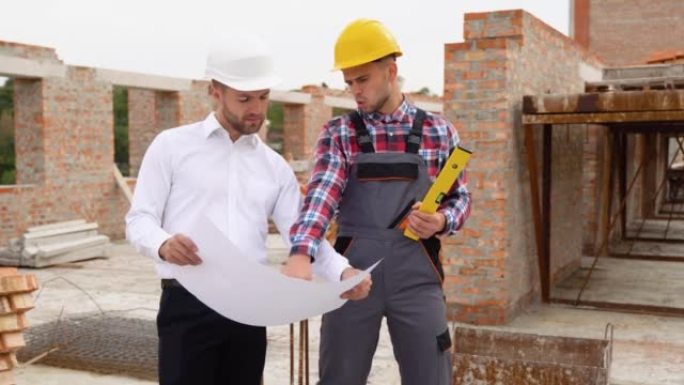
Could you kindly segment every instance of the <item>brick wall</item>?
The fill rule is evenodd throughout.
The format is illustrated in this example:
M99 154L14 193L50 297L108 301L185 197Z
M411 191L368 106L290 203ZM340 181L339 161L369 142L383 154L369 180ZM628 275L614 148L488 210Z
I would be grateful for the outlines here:
M306 134L302 123L305 118L305 106L301 104L295 104L283 103L283 153L284 157L289 160L298 160L307 158L307 154L312 154L306 147Z
M192 82L191 89L178 92L178 124L182 125L202 120L207 116L209 112L213 110L208 92L209 82L196 80Z
M66 75L31 79L20 76L15 79L15 128L17 185L0 186L0 248L6 246L9 239L18 236L31 226L80 218L98 222L102 232L117 240L124 237L123 216L130 206L116 184L112 174L113 156L113 117L112 84L102 80L97 69L65 66ZM129 111L129 151L132 176L136 175L145 151L156 134L164 129L201 120L213 109L208 92L208 81L193 80L189 88L176 91L163 91L133 88L128 89ZM330 118L330 108L323 105L323 95L317 87L306 90L313 94L313 104L305 106L293 106L298 113L289 115L289 128L298 142L292 147L298 159L309 159L315 138L322 124ZM0 57L17 57L62 65L53 49L25 45L0 41ZM267 128L261 128L260 137L265 138ZM134 186L134 178L128 184Z
M115 239L121 239L124 234L123 214L128 210L128 203L117 186L112 175L113 153L113 137L112 84L100 80L97 69L80 67L66 67L66 76L30 79L20 76L15 79L15 112L14 127L17 157L17 185L0 187L0 247L4 247L9 239L20 235L27 227L78 218L99 222L102 232ZM161 130L205 119L212 107L207 81L193 80L189 88L176 91L163 91L133 88L128 89L129 111L129 151L132 176L136 175L145 152L152 140ZM290 125L304 141L298 147L302 159L310 156L314 138L308 132L308 126L319 130L322 121L329 118L323 105L323 96L314 96L315 106L304 109ZM18 57L63 65L52 49L0 41L0 56ZM265 139L267 129L263 127L260 136ZM128 185L134 185L134 179L130 179ZM319 92L314 88L310 92Z
M113 159L113 134L112 85L98 80L94 69L78 67L67 67L65 78L17 79L15 85L15 125L18 186L5 186L0 193L0 210L3 220L0 244L5 245L8 238L19 236L27 227L79 218L98 222L103 232L116 237L123 234L121 211L125 211L125 203L114 182L111 171Z
M302 87L301 92L307 93L312 96L310 103L306 104L283 104L283 154L287 160L300 160L309 161L312 157L314 148L321 129L325 123L332 118L332 108L324 104L324 96L330 94L329 90L316 86L311 85Z
M16 156L16 184L25 184L39 183L45 179L45 156L44 152L45 144L43 131L42 90L42 81L31 79L15 79L13 100L14 106L15 153L22 156Z
M684 15L684 1L678 0L575 0L575 36L581 39L586 35L588 39L588 46L590 50L600 56L610 66L638 64L645 64L652 56L658 56L665 52L681 50L684 33L684 24L681 19Z
M583 74L595 72L600 62L569 39L524 11L499 11L501 12L465 14L464 43L447 44L445 48L445 78L444 95L445 115L457 126L464 145L476 151L468 167L474 203L473 213L463 232L445 243L444 259L448 276L445 289L453 317L460 321L483 324L505 323L522 307L538 296L539 282L527 167L521 122L521 97L527 94L584 92ZM559 280L577 265L581 255L582 233L581 198L584 131L571 128L555 127L553 137L552 171L554 178L552 193L551 273L554 280ZM538 131L537 142L538 159L541 159L541 136Z
M129 156L130 174L133 178L137 176L145 151L156 135L160 131L157 124L156 101L156 92L152 90L140 89L134 89L132 88L128 90L128 119L129 141Z

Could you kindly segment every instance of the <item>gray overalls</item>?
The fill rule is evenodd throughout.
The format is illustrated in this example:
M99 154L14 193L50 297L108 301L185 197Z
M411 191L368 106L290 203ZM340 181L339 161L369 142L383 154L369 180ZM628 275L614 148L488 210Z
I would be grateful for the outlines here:
M340 202L338 216L339 232L335 248L347 257L354 268L365 269L383 257L383 261L372 273L373 286L369 295L365 300L347 302L343 307L324 315L322 321L319 368L321 385L366 385L377 344L382 317L386 317L396 359L398 363L403 385L451 385L450 339L447 327L445 298L442 289L443 272L438 258L440 243L435 237L419 242L408 239L396 225L415 201L421 200L431 183L424 161L418 154L422 136L424 113L418 109L411 132L407 139L406 152L375 153L368 131L360 116L355 111L351 116L360 150L350 171L347 184Z

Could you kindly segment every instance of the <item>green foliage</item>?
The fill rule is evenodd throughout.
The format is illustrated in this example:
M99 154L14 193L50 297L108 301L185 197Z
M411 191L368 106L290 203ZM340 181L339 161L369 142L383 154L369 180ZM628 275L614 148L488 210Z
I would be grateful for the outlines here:
M337 107L333 107L332 112L332 116L335 117L347 114L353 110L348 109L344 108Z
M282 133L283 129L284 121L284 108L282 103L274 102L270 102L267 113L267 118L270 122L269 130L272 132Z
M9 130L0 130L0 185L16 184L16 160L14 138L14 131L12 126ZM13 83L12 79L8 79L3 86L0 87L0 121L2 121L4 116L13 116ZM13 120L10 117L10 122Z
M414 93L428 96L434 96L432 97L439 96L434 93L427 87L423 87Z
M269 122L269 131L267 137L268 145L276 151L282 154L283 142L284 120L284 107L282 103L276 102L270 102L267 113L267 118Z
M129 153L128 107L128 90L123 87L114 87L113 92L114 135L115 162L123 176L130 176Z
M4 113L8 111L12 114L13 108L13 79L8 79L3 86L0 87L0 113Z

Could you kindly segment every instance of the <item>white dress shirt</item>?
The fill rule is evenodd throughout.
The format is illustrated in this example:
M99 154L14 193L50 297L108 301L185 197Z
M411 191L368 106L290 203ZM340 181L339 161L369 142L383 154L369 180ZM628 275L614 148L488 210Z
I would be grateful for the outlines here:
M188 234L189 226L207 216L217 223L244 256L265 264L267 255L266 238L268 231L268 218L272 219L289 249L289 231L298 216L301 199L299 186L293 171L284 159L266 145L255 135L243 135L234 143L212 113L203 121L167 130L157 136L146 151L139 173L130 210L126 216L126 238L139 252L155 259L158 275L162 278L173 278L169 264L161 259L158 252L162 243L176 233ZM331 281L339 281L343 270L349 266L347 259L336 252L328 242L322 242L313 265L314 274Z

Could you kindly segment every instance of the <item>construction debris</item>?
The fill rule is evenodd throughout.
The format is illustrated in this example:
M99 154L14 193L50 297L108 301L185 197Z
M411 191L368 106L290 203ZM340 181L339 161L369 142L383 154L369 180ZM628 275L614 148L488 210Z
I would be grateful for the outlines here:
M98 223L88 223L84 220L74 220L29 228L20 238L10 240L9 248L0 254L0 264L13 266L42 267L106 256L106 250L109 245L109 237L97 233Z
M569 385L604 385L608 383L610 366L612 359L612 325L608 324L604 339L594 339L548 336L458 327L454 331L453 383L458 384L465 383L475 385L518 384Z
M34 275L19 275L15 267L0 268L0 385L15 385L13 369L18 366L16 355L17 351L26 345L23 334L24 330L28 327L25 315L26 312L34 307L31 293L39 288Z

